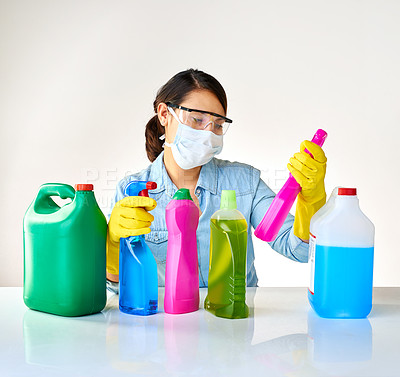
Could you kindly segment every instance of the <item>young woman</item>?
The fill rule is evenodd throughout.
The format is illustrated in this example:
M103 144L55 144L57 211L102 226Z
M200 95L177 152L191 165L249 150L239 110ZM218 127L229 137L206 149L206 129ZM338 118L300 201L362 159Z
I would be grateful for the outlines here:
M222 151L224 136L232 122L227 116L227 99L224 89L215 78L201 71L191 69L175 74L158 92L154 104L155 114L146 125L146 153L152 164L142 171L124 178L118 183L108 227L107 248L107 279L111 282L118 282L119 238L146 233L145 239L157 262L159 286L164 286L165 269L168 235L165 220L165 208L178 189L187 188L200 211L199 223L197 233L200 288L207 286L209 263L210 218L220 205L221 190L227 189L236 191L238 209L246 218L248 225L247 266L247 286L257 286L258 280L254 264L254 254L251 227L256 228L265 214L275 195L260 177L260 171L249 165L214 158ZM320 147L305 140L301 145L300 152L295 154L288 165L289 170L302 187L297 203L295 217L289 214L275 241L270 243L272 248L286 257L299 262L307 262L309 225L312 215L325 204L326 197L324 185L326 158ZM123 198L123 187L132 180L156 181L158 188L149 191L149 198L141 197ZM305 147L311 152L314 159L304 152Z

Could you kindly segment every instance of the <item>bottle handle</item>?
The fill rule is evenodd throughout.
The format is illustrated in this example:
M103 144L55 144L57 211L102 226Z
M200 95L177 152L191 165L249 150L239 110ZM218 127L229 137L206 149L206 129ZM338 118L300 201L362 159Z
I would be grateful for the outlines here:
M36 198L34 208L37 213L39 209L53 209L52 213L60 208L51 198L51 196L58 196L62 199L66 199L69 198L73 200L75 197L75 189L71 186L66 184L52 183L42 184L40 188Z

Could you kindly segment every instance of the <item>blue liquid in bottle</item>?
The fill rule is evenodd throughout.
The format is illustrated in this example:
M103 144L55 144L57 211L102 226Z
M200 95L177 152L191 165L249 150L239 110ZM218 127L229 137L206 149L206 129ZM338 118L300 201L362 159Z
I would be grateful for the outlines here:
M125 313L145 316L157 313L158 299L158 287L157 264L149 248L146 244L144 235L140 235L121 239L120 240L119 279L119 307L121 311ZM148 197L148 189L153 189L157 187L156 182L138 181L131 181L125 186L124 193L125 196L138 196Z
M309 301L312 307L319 316L326 318L366 318L372 309L373 269L374 247L363 248L323 246L316 244L314 261L315 265L314 286L314 295L309 290L308 295Z
M119 306L120 310L125 313L145 316L157 313L158 299L158 288L157 265L155 260L150 250L146 244L144 236L137 236L120 240L120 278Z

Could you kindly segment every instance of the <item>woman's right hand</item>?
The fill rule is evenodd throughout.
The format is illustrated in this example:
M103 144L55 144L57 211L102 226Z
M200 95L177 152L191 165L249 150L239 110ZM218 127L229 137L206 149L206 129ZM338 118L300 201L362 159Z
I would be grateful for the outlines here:
M116 203L112 211L108 225L107 232L107 276L111 275L118 276L119 272L119 242L120 238L124 238L132 236L136 236L149 233L151 223L154 219L153 215L147 212L155 208L157 204L155 200L151 198L142 196L130 196L124 198ZM115 277L109 280L115 281Z

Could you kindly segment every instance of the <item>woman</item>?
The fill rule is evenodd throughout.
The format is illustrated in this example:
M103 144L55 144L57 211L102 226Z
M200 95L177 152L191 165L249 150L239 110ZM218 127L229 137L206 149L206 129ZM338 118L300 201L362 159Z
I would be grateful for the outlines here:
M254 265L254 252L251 234L251 225L256 229L276 194L260 179L260 171L249 165L214 158L222 151L223 137L232 121L227 118L227 99L224 89L215 78L201 71L191 69L179 73L173 77L158 91L154 104L155 115L146 126L146 153L152 164L140 172L124 178L118 183L108 227L107 248L107 279L112 282L118 282L119 238L146 233L145 239L157 262L159 286L164 286L165 269L168 235L165 220L165 207L179 188L188 188L195 203L200 210L200 215L197 233L200 288L208 285L210 218L220 205L221 189L236 190L238 210L246 217L249 233L247 251L247 286L257 286L258 279ZM295 218L289 214L275 241L270 243L272 248L286 257L299 262L307 262L309 225L312 215L325 204L326 197L324 185L326 158L321 148L307 140L301 144L301 151L290 158L289 170L303 188L297 202ZM148 191L150 198L139 197L123 198L123 190L126 184L133 180L156 181L157 189ZM313 154L314 160L304 151L305 147Z

